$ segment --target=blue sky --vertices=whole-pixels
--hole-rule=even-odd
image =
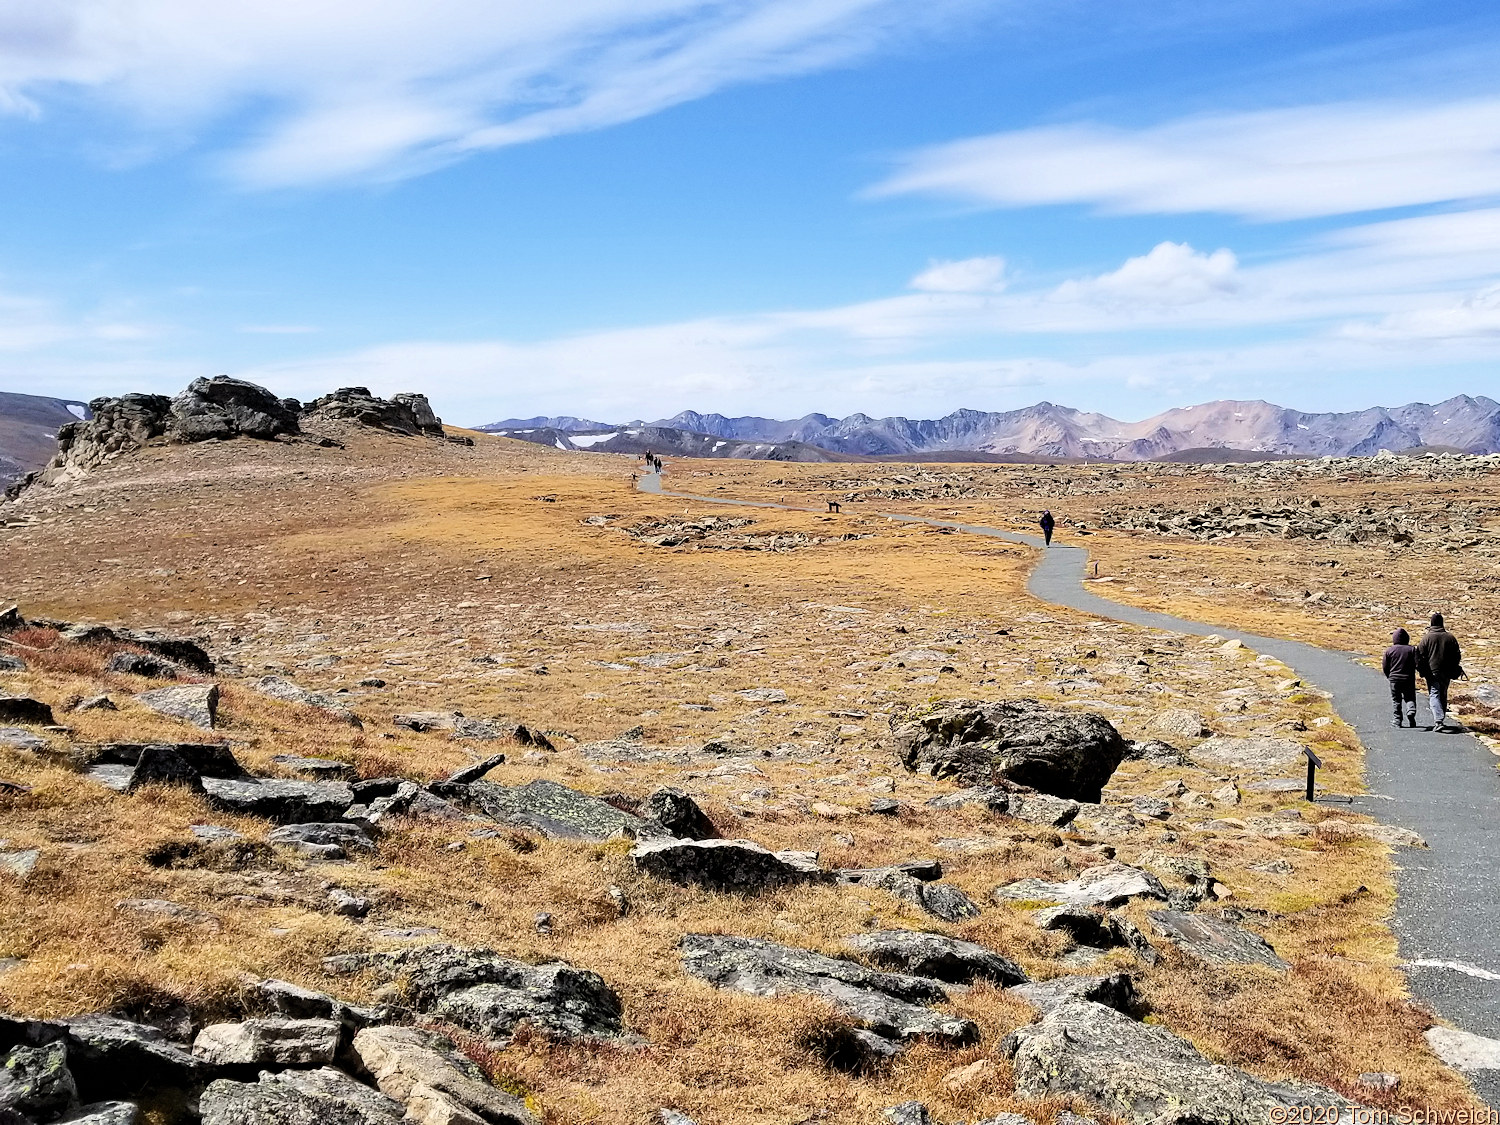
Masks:
[[[0,0],[0,388],[72,397],[179,388],[196,375],[231,372],[305,398],[348,383],[426,392],[450,422],[562,412],[615,420],[695,410],[794,416],[811,411],[932,416],[960,407],[1007,409],[1047,399],[1132,419],[1208,398],[1264,398],[1305,409],[1343,409],[1500,391],[1500,21],[1494,4],[1323,0],[1319,4],[944,0],[570,0],[553,12],[508,0],[268,0],[235,8],[186,0]]]

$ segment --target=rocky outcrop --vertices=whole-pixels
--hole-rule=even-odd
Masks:
[[[1024,879],[997,887],[992,891],[995,902],[1036,902],[1087,907],[1095,905],[1109,907],[1121,905],[1133,897],[1145,897],[1167,900],[1168,892],[1159,879],[1148,871],[1118,863],[1109,863],[1086,869],[1074,879],[1063,882],[1051,882],[1035,878]]]
[[[494,820],[519,827],[532,828],[551,838],[593,841],[601,841],[616,837],[636,837],[647,823],[644,819],[597,798],[548,779],[539,779],[521,786],[510,787],[483,781],[474,782],[454,792],[447,787],[438,787],[439,794],[474,806]]]
[[[1149,911],[1148,919],[1153,930],[1187,954],[1200,960],[1219,965],[1255,964],[1279,971],[1286,971],[1290,967],[1263,938],[1225,919],[1171,910]]]
[[[557,1039],[632,1040],[622,1021],[623,1010],[619,998],[599,975],[559,961],[535,965],[502,957],[490,950],[434,944],[388,953],[346,955],[325,960],[325,968],[337,972],[366,971],[378,979],[401,983],[406,1001],[415,1011],[475,1032],[491,1042],[507,1043],[523,1023]]]
[[[398,394],[388,401],[372,395],[367,387],[346,387],[312,401],[304,407],[307,414],[347,420],[368,426],[408,435],[428,434],[436,436],[443,436],[441,420],[434,414],[425,394]]]
[[[1095,803],[1100,800],[1103,787],[1125,756],[1127,746],[1114,726],[1098,714],[1054,710],[1031,698],[985,703],[963,700],[942,701],[918,712],[891,718],[896,753],[907,770],[927,772],[935,777],[951,777],[969,786],[991,785],[1000,778],[1058,798]]]
[[[201,1030],[193,1043],[192,1054],[213,1066],[314,1066],[332,1063],[339,1046],[342,1025],[332,1019],[312,1019],[259,1018],[236,1023],[213,1024]]]
[[[220,1079],[209,1084],[199,1101],[203,1125],[400,1125],[407,1120],[402,1104],[387,1097],[331,1066],[311,1070],[261,1074],[258,1082],[244,1082]]]
[[[411,1027],[382,1027],[363,1030],[354,1037],[353,1051],[363,1068],[373,1079],[383,1094],[406,1107],[408,1122],[460,1122],[476,1118],[491,1125],[535,1125],[535,1120],[521,1100],[490,1085],[480,1069],[443,1036]]]
[[[170,441],[189,442],[243,436],[264,439],[300,432],[296,404],[279,398],[264,388],[246,381],[225,376],[196,379],[170,402],[170,421],[165,431]]]
[[[1049,1012],[1071,1001],[1087,1001],[1103,1005],[1130,1016],[1135,1015],[1141,1005],[1132,979],[1126,972],[1098,976],[1060,976],[1044,982],[1025,983],[1010,990],[1012,994],[1021,998],[1043,1013]]]
[[[1230,1066],[1212,1063],[1186,1042],[1161,1027],[1140,1023],[1107,1006],[1075,999],[1053,1009],[1038,1023],[1013,1033],[1016,1094],[1026,1098],[1069,1096],[1081,1098],[1127,1122],[1156,1125],[1264,1125],[1274,1111],[1290,1106],[1343,1107],[1352,1104],[1328,1089],[1303,1084],[1264,1081]]]
[[[971,1021],[943,1014],[925,1006],[947,1000],[947,992],[939,982],[921,977],[877,971],[849,961],[755,939],[728,936],[687,934],[680,943],[684,971],[717,987],[768,997],[798,994],[820,996],[865,1029],[893,1042],[922,1038],[949,1045],[965,1045],[978,1040],[978,1027]]]

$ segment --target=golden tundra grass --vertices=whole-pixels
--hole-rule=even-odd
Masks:
[[[1026,550],[851,514],[757,512],[632,493],[626,461],[489,443],[458,464],[381,437],[333,462],[307,450],[271,451],[249,475],[211,449],[153,454],[138,475],[100,473],[95,494],[68,494],[66,516],[0,541],[29,611],[155,625],[175,611],[216,632],[218,648],[256,674],[270,664],[322,691],[378,673],[390,686],[352,697],[365,731],[225,682],[222,733],[253,772],[280,773],[274,754],[308,754],[347,760],[364,774],[438,777],[495,748],[391,728],[396,711],[456,707],[472,715],[503,714],[586,741],[641,723],[648,741],[690,746],[729,730],[749,745],[819,742],[821,751],[755,761],[761,775],[690,782],[723,830],[778,848],[817,849],[828,867],[942,855],[947,878],[983,903],[994,885],[1023,877],[1063,878],[1095,861],[1085,837],[1030,828],[974,811],[939,813],[922,802],[947,787],[902,775],[873,721],[853,735],[828,714],[949,696],[1053,698],[1057,667],[1081,659],[1100,675],[1099,699],[1127,685],[1084,654],[1102,642],[1086,620],[1025,598]],[[362,1000],[370,982],[324,977],[321,957],[387,945],[373,929],[434,926],[446,940],[595,969],[619,992],[644,1048],[558,1046],[528,1035],[503,1052],[475,1052],[553,1124],[643,1125],[658,1106],[674,1104],[703,1124],[873,1121],[882,1106],[920,1097],[940,1120],[1022,1110],[1044,1122],[1066,1103],[1020,1104],[1006,1063],[964,1090],[943,1085],[945,1074],[991,1055],[1005,1032],[1033,1018],[1025,1006],[986,986],[956,996],[951,1007],[981,1024],[981,1044],[960,1052],[917,1046],[886,1074],[855,1078],[826,1070],[805,1045],[832,1017],[808,999],[764,1000],[715,991],[681,973],[674,948],[684,932],[741,933],[837,953],[845,936],[880,926],[930,927],[984,943],[1016,959],[1037,979],[1057,974],[1061,939],[1035,930],[1024,907],[990,906],[973,922],[946,927],[885,894],[853,887],[800,888],[748,900],[653,884],[632,874],[623,846],[470,837],[466,828],[402,821],[382,841],[377,856],[318,866],[269,850],[207,850],[194,866],[155,866],[146,859],[208,819],[263,840],[267,824],[218,814],[182,790],[119,796],[81,779],[60,757],[0,752],[0,775],[33,788],[0,801],[9,847],[41,846],[43,861],[26,884],[0,878],[0,955],[25,959],[0,979],[0,1008],[42,1016],[187,999],[208,1011],[231,1006],[241,973],[276,976]],[[1351,1092],[1360,1071],[1397,1071],[1404,1084],[1385,1104],[1475,1106],[1471,1092],[1430,1054],[1420,1034],[1430,1022],[1407,997],[1388,924],[1394,896],[1388,850],[1331,830],[1286,843],[1232,832],[1180,832],[1153,823],[1118,850],[1127,863],[1148,850],[1206,857],[1241,907],[1272,912],[1261,927],[1293,971],[1209,970],[1167,952],[1154,970],[1114,953],[1102,965],[1132,969],[1158,1020],[1211,1056],[1266,1076],[1294,1076]],[[36,631],[32,667],[6,687],[57,703],[110,689],[122,710],[60,714],[78,743],[194,736],[128,698],[150,684],[101,672],[107,650],[50,650],[51,636]],[[754,529],[872,537],[781,553],[652,549],[587,516],[680,516],[751,515]],[[643,796],[660,783],[681,783],[680,766],[621,763],[600,772],[559,734],[556,753],[525,761],[515,746],[497,781],[552,777],[590,792]],[[777,494],[769,481],[818,467],[690,463],[672,481],[687,490]],[[1359,742],[1337,722],[1317,732],[1330,786],[1357,791],[1362,771]],[[1124,794],[1149,793],[1176,777],[1201,793],[1221,783],[1202,771],[1127,763],[1110,786]],[[952,652],[956,670],[923,684],[889,657],[912,646]],[[878,775],[890,775],[907,810],[897,820],[854,815]],[[159,897],[202,912],[202,920],[145,920],[117,903]],[[331,916],[322,905],[331,884],[376,902],[366,923]],[[1246,656],[1216,663],[1214,687],[1276,680]],[[626,663],[644,651],[673,651],[679,635],[697,670],[655,670]],[[1249,819],[1298,802],[1250,792],[1220,815]],[[796,708],[751,708],[734,691],[785,685]],[[1317,697],[1283,696],[1278,716],[1308,722],[1329,712]],[[993,837],[993,849],[972,855],[933,851],[937,837]],[[569,628],[581,614],[589,625],[638,618],[649,634]],[[298,669],[298,659],[321,651],[345,655],[332,669]],[[100,519],[106,486],[134,518]],[[1294,864],[1286,877],[1247,870],[1277,856]],[[208,487],[235,510],[227,520],[202,503]],[[618,918],[609,887],[623,888],[632,910]],[[1120,721],[1128,738],[1145,734],[1134,711]],[[720,625],[736,630],[727,647],[704,636]],[[554,915],[552,935],[535,933],[537,911]],[[1126,630],[1118,643],[1140,647],[1153,635]],[[288,657],[286,641],[325,634]],[[760,805],[741,796],[758,787],[775,794]]]

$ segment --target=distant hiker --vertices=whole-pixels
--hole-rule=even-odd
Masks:
[[[840,511],[840,506],[839,502],[830,499],[827,503],[829,513],[838,514]]]
[[[1049,547],[1052,539],[1055,526],[1055,520],[1050,510],[1045,510],[1042,515],[1039,522],[1044,534],[1045,546]]]
[[[1430,627],[1418,646],[1418,670],[1427,682],[1429,701],[1434,721],[1434,732],[1443,732],[1445,728],[1449,685],[1451,681],[1464,675],[1461,665],[1461,650],[1457,638],[1446,630],[1442,613],[1433,613],[1430,619]]]
[[[1403,714],[1412,728],[1416,727],[1416,678],[1419,661],[1418,650],[1410,644],[1410,636],[1405,628],[1397,628],[1392,637],[1392,643],[1383,656],[1382,671],[1389,681],[1393,710],[1393,726],[1403,727]]]

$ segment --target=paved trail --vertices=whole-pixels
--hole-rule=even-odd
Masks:
[[[1477,1035],[1500,1038],[1500,774],[1493,754],[1469,734],[1439,734],[1391,727],[1389,692],[1384,678],[1354,654],[1327,650],[1305,643],[1260,636],[1122,605],[1093,593],[1085,586],[1086,550],[1057,544],[1044,552],[1029,582],[1029,591],[1041,600],[1114,620],[1191,635],[1215,633],[1282,660],[1305,681],[1331,693],[1333,704],[1365,745],[1369,793],[1356,800],[1355,807],[1388,823],[1416,831],[1430,847],[1397,851],[1398,904],[1394,927],[1413,991],[1452,1024]],[[875,513],[900,522],[920,523],[1042,548],[1042,538],[983,526],[901,514]],[[806,511],[819,509],[664,491],[659,474],[648,474],[639,483],[642,491],[728,505]],[[1500,1109],[1500,1070],[1473,1070],[1468,1076],[1488,1104]],[[1384,638],[1372,638],[1372,643],[1383,649]]]

